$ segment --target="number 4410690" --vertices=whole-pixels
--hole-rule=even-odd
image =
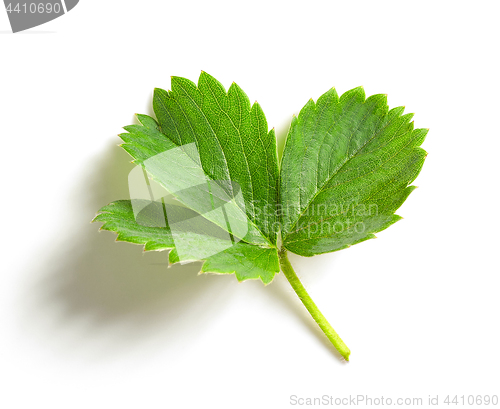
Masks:
[[[61,12],[61,4],[59,3],[51,4],[53,3],[29,3],[31,4],[23,3],[25,4],[15,3],[16,4],[9,3],[6,8],[8,13],[29,13],[33,14],[38,13],[38,14],[47,13],[55,13],[57,14]]]
[[[466,396],[466,395],[459,396],[457,395],[453,396],[447,395],[443,402],[448,405],[474,406],[485,405],[498,405],[499,400],[497,395],[470,395]]]

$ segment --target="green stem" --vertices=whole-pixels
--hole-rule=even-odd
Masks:
[[[347,361],[349,360],[350,350],[345,344],[320,311],[300,281],[288,259],[286,250],[282,249],[279,254],[281,269],[294,290],[306,308],[327,337],[338,351]]]

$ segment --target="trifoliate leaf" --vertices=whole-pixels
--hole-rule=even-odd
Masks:
[[[293,120],[287,138],[282,159],[280,182],[280,198],[282,210],[282,239],[285,248],[300,255],[309,256],[339,250],[375,237],[373,233],[383,230],[400,219],[395,213],[414,188],[411,184],[420,171],[427,153],[420,147],[427,133],[426,129],[413,129],[412,114],[403,115],[402,106],[389,111],[385,95],[374,95],[366,99],[363,88],[355,88],[339,97],[333,88],[321,96],[315,104],[311,99]]]
[[[116,232],[119,240],[143,244],[146,251],[170,249],[169,262],[202,261],[201,271],[219,274],[235,274],[239,281],[259,278],[267,285],[280,268],[311,315],[341,355],[348,361],[351,352],[319,310],[294,272],[287,255],[287,250],[306,256],[336,251],[375,237],[374,233],[383,230],[401,218],[394,213],[416,187],[410,185],[421,170],[426,154],[420,147],[427,133],[426,129],[414,129],[411,114],[404,115],[402,106],[389,110],[385,95],[375,95],[366,99],[362,88],[352,89],[339,98],[334,88],[321,96],[315,104],[311,99],[292,122],[288,133],[279,175],[274,131],[269,132],[264,114],[257,103],[251,105],[242,90],[234,82],[227,93],[221,84],[206,73],[202,73],[197,85],[184,78],[172,77],[172,91],[155,90],[153,106],[157,120],[146,115],[138,115],[139,124],[125,127],[126,133],[120,135],[124,142],[123,147],[139,166],[129,174],[131,200],[119,200],[102,208],[94,220],[104,222],[102,229]]]

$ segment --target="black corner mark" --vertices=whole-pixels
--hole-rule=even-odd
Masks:
[[[14,33],[32,28],[41,25],[57,18],[74,8],[78,4],[79,0],[29,0],[25,1],[15,0],[4,0],[4,4],[8,15],[12,30]]]

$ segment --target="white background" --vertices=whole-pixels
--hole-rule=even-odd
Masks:
[[[108,1],[84,0],[67,15],[24,33],[11,34],[6,13],[0,9],[1,228],[0,337],[0,408],[288,408],[293,394],[301,397],[365,395],[386,398],[439,396],[441,403],[447,395],[500,395],[498,163],[499,115],[498,2],[385,2],[325,2]],[[197,276],[198,264],[167,269],[167,252],[143,254],[140,246],[114,242],[115,235],[89,223],[98,208],[113,200],[127,198],[128,155],[118,147],[120,127],[134,122],[133,113],[149,113],[153,87],[169,88],[171,74],[195,80],[203,69],[228,86],[235,80],[254,102],[257,98],[282,142],[291,118],[311,97],[315,99],[334,85],[340,93],[362,84],[368,94],[387,93],[390,106],[406,105],[406,112],[415,112],[415,127],[431,128],[423,147],[430,153],[416,183],[419,187],[397,213],[405,218],[372,240],[341,252],[309,258],[290,257],[297,271],[320,308],[351,349],[351,363],[343,363],[297,299],[281,273],[268,288],[255,281],[239,284],[233,276]]]

